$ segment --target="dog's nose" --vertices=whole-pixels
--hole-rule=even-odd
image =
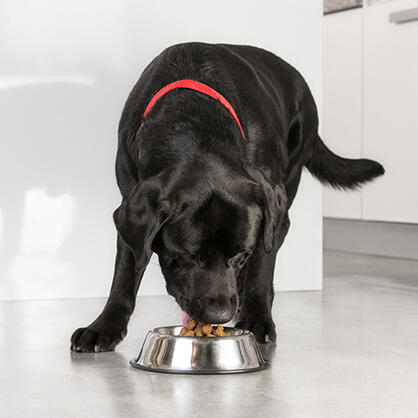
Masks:
[[[205,322],[209,323],[213,323],[220,324],[228,322],[232,319],[236,312],[237,304],[236,297],[234,296],[229,297],[224,295],[219,295],[221,296],[209,297],[207,299],[207,303],[204,312]]]
[[[235,311],[229,308],[228,308],[221,310],[217,310],[213,308],[209,307],[208,307],[205,313],[205,320],[204,322],[208,323],[221,324],[229,322],[233,318]]]

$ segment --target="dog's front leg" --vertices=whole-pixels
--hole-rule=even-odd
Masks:
[[[276,339],[275,325],[272,318],[271,311],[274,294],[273,289],[273,274],[276,255],[276,250],[268,254],[256,251],[248,262],[247,266],[242,278],[243,282],[241,291],[239,297],[240,301],[240,305],[238,317],[239,321],[236,325],[237,328],[246,329],[252,331],[258,342],[262,343],[266,342],[267,336],[273,343]]]
[[[114,275],[109,297],[102,313],[98,316],[96,320],[86,327],[77,329],[73,334],[71,338],[71,350],[78,352],[98,352],[114,350],[115,346],[124,338],[127,332],[127,325],[130,317],[134,309],[137,292],[144,272],[136,272],[134,256],[132,252],[123,241],[120,237],[118,237],[117,246],[117,251]]]
[[[285,218],[279,228],[275,233],[274,246],[270,253],[265,253],[261,240],[256,250],[247,263],[240,278],[242,282],[239,296],[240,300],[240,305],[238,318],[239,322],[235,325],[238,328],[251,330],[259,343],[264,343],[268,341],[275,342],[276,338],[275,324],[273,320],[271,311],[274,296],[273,281],[274,270],[277,252],[283,242],[289,228],[290,223],[286,213]]]

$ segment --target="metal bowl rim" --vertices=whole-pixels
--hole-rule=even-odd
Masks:
[[[242,332],[238,335],[222,336],[218,336],[210,337],[204,336],[200,337],[194,336],[182,336],[170,334],[163,334],[158,332],[158,330],[165,329],[181,328],[184,325],[175,325],[173,326],[169,326],[157,327],[150,330],[145,338],[145,340],[150,333],[163,337],[176,338],[174,339],[181,338],[185,338],[201,340],[203,338],[209,338],[210,340],[225,339],[236,339],[241,337],[245,337],[254,334],[248,330],[244,330],[239,328],[231,327],[224,327],[225,330],[238,330]]]

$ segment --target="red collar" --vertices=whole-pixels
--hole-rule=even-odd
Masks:
[[[184,79],[173,82],[165,86],[158,91],[152,98],[148,104],[145,110],[143,117],[144,119],[156,102],[163,96],[170,91],[177,88],[185,88],[197,91],[207,95],[219,101],[230,113],[236,122],[244,139],[246,138],[239,120],[231,104],[218,92],[207,85],[197,81],[188,79]]]

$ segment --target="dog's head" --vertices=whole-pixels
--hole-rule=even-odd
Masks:
[[[199,176],[188,176],[179,180],[162,173],[137,185],[130,195],[114,213],[115,224],[121,237],[134,253],[138,272],[145,270],[153,250],[158,254],[168,293],[174,297],[184,311],[197,321],[205,323],[225,323],[232,319],[238,308],[237,278],[241,270],[256,249],[259,237],[264,241],[264,251],[272,251],[274,229],[283,206],[274,190],[262,179],[235,179],[232,185],[221,181],[208,181]]]

